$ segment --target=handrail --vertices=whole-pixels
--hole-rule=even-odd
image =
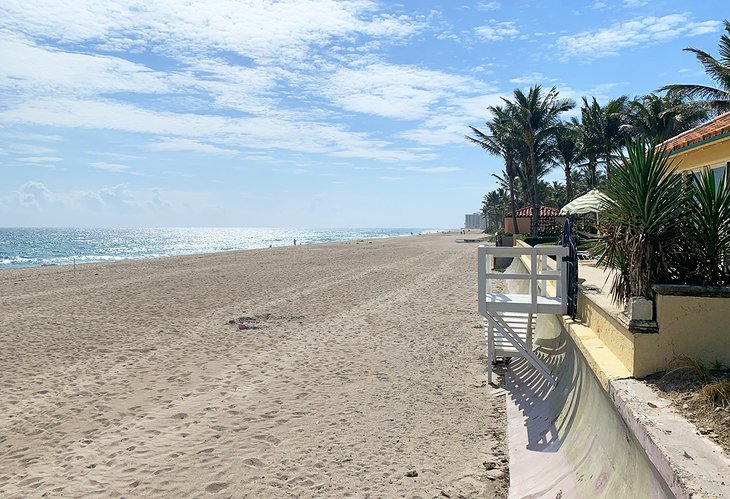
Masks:
[[[565,257],[569,255],[569,248],[562,246],[517,247],[506,248],[481,245],[478,248],[478,288],[479,310],[484,316],[487,311],[487,294],[491,294],[491,281],[495,279],[504,280],[516,280],[529,281],[529,305],[525,304],[525,312],[538,313],[542,310],[546,310],[545,305],[540,305],[537,297],[545,297],[549,287],[550,295],[555,294],[554,298],[559,301],[561,310],[567,308],[567,278]],[[499,257],[516,257],[529,256],[530,274],[498,273],[492,271],[494,258]],[[554,257],[555,269],[551,269],[547,259],[548,255]],[[502,306],[492,302],[488,308],[497,309]]]
[[[513,256],[530,255],[534,253],[538,255],[545,255],[549,256],[558,254],[563,255],[564,246],[554,245],[547,245],[532,247],[501,247],[481,245],[478,248],[489,248],[489,253],[495,256]]]

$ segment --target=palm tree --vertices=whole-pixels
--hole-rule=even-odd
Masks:
[[[626,114],[629,100],[625,95],[609,101],[605,106],[601,106],[594,96],[590,102],[583,96],[583,104],[581,108],[581,114],[582,120],[580,124],[583,149],[583,155],[587,161],[586,166],[588,170],[591,188],[595,187],[597,182],[597,170],[599,159],[603,162],[607,179],[610,179],[613,164],[617,154],[626,143],[628,136],[621,128],[623,118]]]
[[[508,110],[500,106],[490,106],[488,109],[493,116],[492,120],[485,123],[491,134],[485,133],[474,127],[469,127],[472,131],[474,136],[466,136],[467,140],[479,146],[491,154],[502,157],[505,163],[505,167],[502,176],[495,176],[502,184],[506,185],[510,198],[510,204],[514,227],[517,227],[516,214],[516,190],[514,181],[518,173],[518,161],[517,154],[518,142],[511,127],[512,123]]]
[[[583,165],[586,169],[589,190],[597,186],[598,168],[598,157],[600,152],[601,132],[601,106],[594,97],[590,103],[585,96],[582,98],[583,104],[581,107],[581,121],[573,120],[573,124],[576,126],[579,133],[579,139],[582,146],[581,155],[587,162]]]
[[[621,130],[622,121],[630,101],[627,96],[622,96],[611,100],[601,108],[602,128],[602,132],[600,146],[600,153],[604,163],[606,172],[606,176],[610,181],[614,160],[618,154],[626,143],[628,138],[627,134]]]
[[[541,175],[545,173],[551,164],[554,151],[553,139],[560,122],[560,114],[573,108],[575,104],[572,100],[559,98],[559,91],[554,87],[544,94],[539,84],[530,88],[526,95],[519,89],[514,89],[514,101],[503,98],[512,119],[514,133],[519,139],[523,146],[524,158],[522,166],[525,170],[525,177],[529,180],[528,187],[528,193],[532,210],[531,235],[536,236],[539,223],[539,199],[538,186]]]
[[[720,58],[716,59],[706,52],[695,48],[685,48],[684,50],[693,53],[699,62],[703,65],[706,75],[718,85],[716,87],[694,84],[675,84],[663,86],[659,91],[666,91],[669,96],[691,100],[693,105],[704,109],[716,114],[720,114],[730,110],[730,21],[724,20],[725,33],[720,38],[719,48]]]
[[[504,222],[505,211],[508,205],[508,197],[506,191],[500,188],[486,194],[482,202],[482,211],[485,215],[485,219],[495,221],[493,226],[498,229],[503,228]]]
[[[573,185],[572,180],[573,172],[573,168],[577,163],[581,154],[581,147],[578,130],[572,123],[563,123],[556,130],[555,138],[556,160],[563,169],[565,177],[565,194],[568,202],[573,199]]]
[[[686,105],[686,101],[678,97],[670,95],[660,96],[653,94],[648,94],[639,99],[634,100],[629,103],[626,117],[621,129],[633,138],[641,138],[650,142],[659,143],[677,135],[697,125],[707,118],[707,111],[702,108]]]

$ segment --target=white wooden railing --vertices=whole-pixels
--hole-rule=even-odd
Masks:
[[[523,357],[555,386],[556,381],[545,364],[533,351],[533,336],[536,314],[565,314],[567,310],[567,266],[564,258],[568,253],[568,248],[561,246],[517,247],[494,247],[481,245],[478,249],[478,290],[479,310],[485,320],[485,333],[487,344],[488,381],[492,383],[492,367],[497,358]],[[494,257],[519,258],[528,269],[528,274],[494,272]],[[528,293],[493,293],[492,280],[509,280],[529,281]]]

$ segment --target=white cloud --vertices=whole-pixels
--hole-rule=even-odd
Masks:
[[[624,0],[623,4],[624,4],[625,7],[638,7],[643,6],[648,4],[648,0]]]
[[[103,170],[114,173],[129,173],[129,167],[125,165],[113,163],[103,162],[94,162],[90,165],[97,169]]]
[[[165,74],[155,72],[146,67],[117,57],[81,54],[40,47],[18,37],[9,37],[4,32],[0,38],[0,51],[3,55],[3,63],[0,67],[0,88],[26,93],[44,94],[72,92],[76,95],[95,95],[101,93],[128,91],[151,93],[169,92],[172,88]]]
[[[468,131],[467,124],[482,124],[488,117],[487,107],[502,104],[501,98],[506,94],[498,93],[485,93],[487,94],[471,97],[455,97],[449,100],[449,104],[425,120],[417,127],[399,134],[402,137],[429,146],[435,146],[451,144],[464,144],[464,135]]]
[[[399,66],[380,63],[357,69],[342,68],[332,76],[323,91],[328,98],[346,110],[398,119],[419,119],[429,116],[434,112],[433,107],[437,102],[456,93],[472,93],[484,88],[483,84],[470,77],[464,77],[412,66]]]
[[[696,23],[691,23],[686,32],[686,36],[694,36],[718,32],[720,30],[721,24],[719,21],[706,21],[702,22]]]
[[[200,153],[205,154],[230,155],[236,155],[240,153],[240,151],[229,149],[220,148],[209,144],[187,139],[169,139],[159,142],[150,144],[146,147],[151,150],[160,151],[183,151]]]
[[[542,84],[556,82],[557,80],[553,78],[550,78],[541,73],[537,72],[533,72],[522,76],[510,79],[509,82],[514,83],[520,85],[527,85]]]
[[[53,201],[54,197],[48,188],[42,183],[34,181],[30,181],[21,185],[15,193],[19,204],[23,206],[31,206],[39,208]]]
[[[15,153],[24,154],[46,154],[55,152],[55,149],[47,147],[28,144],[15,143],[8,146],[9,150]]]
[[[17,139],[28,141],[51,142],[59,142],[64,139],[59,135],[38,134],[34,133],[6,133],[1,135],[5,137]]]
[[[402,177],[390,176],[382,176],[377,178],[381,179],[379,180],[392,181],[399,181],[404,179]]]
[[[480,10],[486,11],[497,10],[501,8],[501,6],[500,2],[496,1],[482,1],[477,4],[477,8]]]
[[[60,157],[42,156],[36,156],[34,157],[21,157],[17,159],[20,161],[26,163],[34,163],[41,164],[54,163],[59,162],[64,160]]]
[[[106,151],[87,151],[88,154],[99,156],[110,157],[119,160],[138,160],[145,159],[144,157],[140,156],[121,153]]]
[[[163,39],[166,43],[158,48],[173,56],[214,51],[231,51],[257,60],[290,59],[304,60],[314,47],[321,46],[339,38],[357,35],[380,37],[406,37],[421,29],[421,23],[408,17],[377,13],[375,2],[365,0],[345,2],[333,0],[291,0],[287,2],[218,0],[214,3],[201,1],[181,2],[174,0],[160,0],[146,3],[143,8],[134,0],[109,1],[77,0],[71,6],[63,0],[38,0],[32,3],[20,2],[5,5],[5,25],[13,31],[26,33],[32,36],[60,40],[69,43],[92,42],[109,51],[136,51],[153,45]]]
[[[520,31],[516,27],[514,22],[506,21],[498,21],[491,19],[488,24],[475,28],[475,33],[481,38],[490,41],[496,41],[508,38],[513,38],[520,34]]]
[[[464,170],[462,168],[454,167],[406,167],[405,169],[408,171],[412,171],[422,173],[434,174],[445,173],[451,173]]]
[[[623,49],[643,45],[655,44],[679,36],[692,36],[718,30],[720,26],[720,21],[691,22],[685,14],[674,14],[661,17],[644,17],[635,19],[593,32],[586,31],[573,35],[565,35],[558,38],[557,43],[557,48],[560,54],[566,57],[578,57],[597,58],[616,55]]]
[[[347,131],[340,125],[288,120],[274,117],[236,118],[218,115],[207,115],[152,111],[132,105],[105,100],[86,100],[57,98],[28,101],[0,113],[0,123],[19,123],[78,128],[105,129],[217,142],[232,147],[248,147],[254,149],[282,149],[310,153],[323,153],[346,157],[359,157],[375,159],[412,161],[432,158],[416,151],[392,148],[391,143],[373,138],[368,134]]]

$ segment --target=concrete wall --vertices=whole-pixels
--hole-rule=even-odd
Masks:
[[[610,311],[587,289],[579,290],[577,314],[580,319],[626,369],[631,376],[641,378],[670,368],[671,361],[681,354],[712,364],[716,359],[730,365],[730,289],[713,290],[699,287],[662,285],[654,288],[657,293],[655,300],[655,315],[659,333],[631,332],[616,310]],[[523,256],[520,263],[527,269],[531,266],[529,257]],[[522,241],[517,241],[518,246],[528,246]],[[548,292],[555,291],[549,283]]]
[[[703,361],[708,364],[718,360],[730,364],[730,298],[724,297],[668,295],[658,294],[655,299],[656,317],[659,327],[659,335],[637,335],[636,354],[636,362],[641,371],[655,372],[666,369],[668,363],[678,355],[683,354]]]
[[[671,361],[681,354],[701,360],[708,364],[718,360],[730,365],[730,297],[718,297],[656,294],[655,303],[655,316],[658,326],[658,333],[630,332],[625,323],[593,301],[591,295],[585,290],[580,290],[578,300],[578,316],[630,372],[633,377],[640,378],[669,369]]]
[[[558,387],[552,388],[523,361],[513,362],[505,380],[511,399],[508,409],[510,427],[510,470],[511,476],[510,497],[522,497],[661,498],[674,496],[626,425],[582,356],[556,316],[540,314],[536,325],[537,335],[535,345],[558,379]]]
[[[633,376],[635,369],[635,337],[617,318],[594,303],[582,290],[578,292],[577,315],[583,323],[587,325],[601,342],[612,352]]]

